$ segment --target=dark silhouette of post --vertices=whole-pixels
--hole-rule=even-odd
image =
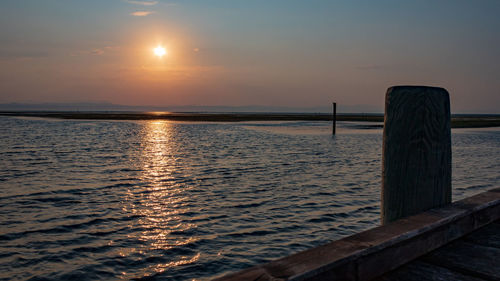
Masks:
[[[332,135],[335,135],[336,133],[336,104],[334,101],[333,105],[332,120]]]
[[[451,203],[451,141],[449,93],[443,88],[416,86],[396,86],[388,89],[386,94],[383,142],[381,215],[383,224],[433,208]]]

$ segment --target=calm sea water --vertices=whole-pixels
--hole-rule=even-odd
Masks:
[[[161,121],[65,121],[0,117],[0,280],[109,280],[118,279],[205,280],[328,242],[379,225],[379,213],[382,129],[361,129],[349,123],[341,123],[336,137],[331,137],[329,122],[194,123],[180,123]],[[498,186],[500,179],[500,129],[463,129],[453,131],[453,195],[455,200]]]

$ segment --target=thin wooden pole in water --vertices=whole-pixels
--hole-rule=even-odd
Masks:
[[[445,89],[441,88],[417,86],[396,86],[388,89],[386,94],[383,142],[381,219],[383,224],[433,208],[451,203],[451,142],[449,94]]]
[[[336,133],[336,104],[334,101],[333,105],[332,120],[332,135],[335,135]]]

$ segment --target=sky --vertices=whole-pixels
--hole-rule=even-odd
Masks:
[[[138,106],[181,106],[186,105],[209,106],[248,106],[315,107],[329,105],[334,101],[357,111],[383,111],[385,93],[388,87],[396,85],[423,85],[444,87],[450,92],[452,113],[500,113],[500,0],[422,0],[416,1],[394,0],[305,1],[291,0],[147,0],[0,0],[0,103],[47,103],[102,102]],[[161,58],[154,55],[153,49],[161,44],[168,53]]]

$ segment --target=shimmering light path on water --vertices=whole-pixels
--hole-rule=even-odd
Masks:
[[[159,279],[176,280],[207,279],[327,242],[377,225],[379,220],[381,129],[367,129],[342,123],[335,137],[330,136],[329,122],[221,123],[179,123],[163,121],[114,122],[106,121],[67,121],[32,119],[0,118],[0,278],[4,280],[45,279],[101,280],[124,279]],[[455,200],[496,186],[500,178],[500,131],[496,129],[454,130],[453,137],[453,180]]]

